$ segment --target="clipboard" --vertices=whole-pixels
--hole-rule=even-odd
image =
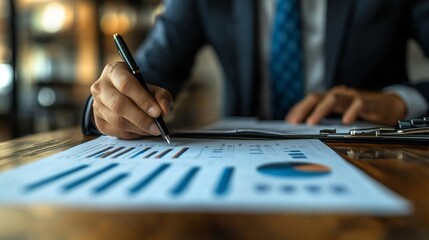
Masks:
[[[397,127],[376,127],[352,128],[347,132],[337,132],[337,128],[323,128],[317,132],[309,133],[286,128],[282,129],[250,128],[214,129],[180,130],[173,132],[172,136],[177,137],[210,138],[225,138],[248,139],[319,139],[328,142],[349,142],[372,143],[414,144],[429,145],[429,116],[421,119],[402,120],[398,122]]]

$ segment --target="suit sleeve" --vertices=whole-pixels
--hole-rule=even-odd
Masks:
[[[165,0],[165,13],[159,16],[153,29],[143,45],[137,50],[136,59],[148,83],[154,84],[164,88],[170,91],[175,98],[185,80],[189,77],[195,58],[197,52],[205,42],[200,16],[198,9],[198,1],[180,0]]]

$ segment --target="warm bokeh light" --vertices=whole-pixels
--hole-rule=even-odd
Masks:
[[[98,70],[98,60],[97,35],[97,23],[94,19],[95,9],[94,2],[90,1],[81,1],[76,3],[75,10],[76,10],[75,19],[75,26],[78,30],[75,36],[78,44],[76,46],[76,82],[84,84],[88,84],[92,83],[99,73]],[[93,24],[88,24],[89,21]]]
[[[64,26],[66,22],[66,11],[65,6],[57,2],[53,2],[53,3],[48,4],[45,8],[42,14],[42,18],[41,21],[43,29],[47,32],[52,33],[59,32]]]
[[[33,9],[35,9],[32,21],[33,26],[35,30],[44,32],[49,33],[57,33],[69,29],[72,24],[74,19],[73,10],[70,6],[71,5],[60,2],[55,1],[50,3],[42,4],[37,4],[39,5]]]
[[[117,6],[109,6],[104,9],[100,22],[100,25],[102,32],[108,35],[111,35],[117,32],[124,34],[132,30],[136,26],[137,18],[137,14],[135,10],[131,8],[127,7]]]
[[[65,20],[65,11],[64,6],[58,3],[50,3],[45,9],[42,16],[42,25],[45,30],[45,31],[53,33],[53,32],[57,32],[61,29],[64,24]]]

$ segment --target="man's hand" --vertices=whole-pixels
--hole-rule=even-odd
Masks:
[[[365,91],[360,91],[342,86],[334,88],[323,94],[317,94],[313,93],[308,95],[291,109],[285,118],[286,122],[297,123],[305,122],[309,124],[317,124],[325,117],[332,113],[342,115],[342,122],[345,124],[350,124],[359,118],[366,121],[380,124],[395,125],[399,119],[404,119],[407,110],[405,103],[396,95],[392,93],[371,92]]]
[[[115,62],[107,65],[104,69],[100,77],[91,87],[91,93],[94,98],[93,109],[94,120],[97,127],[101,133],[125,139],[131,139],[138,138],[144,135],[159,135],[160,133],[153,119],[161,115],[168,116],[170,109],[170,105],[172,101],[172,97],[168,90],[152,85],[148,85],[151,94],[145,90],[131,73],[123,62]]]

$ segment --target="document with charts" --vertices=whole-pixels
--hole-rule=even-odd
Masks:
[[[0,173],[0,206],[21,205],[52,205],[56,206],[116,210],[182,211],[245,212],[322,212],[380,214],[408,214],[411,208],[408,202],[372,179],[352,165],[347,162],[319,140],[304,139],[298,140],[246,140],[173,138],[173,146],[168,145],[160,138],[151,138],[128,141],[106,136],[102,136],[55,155]]]

